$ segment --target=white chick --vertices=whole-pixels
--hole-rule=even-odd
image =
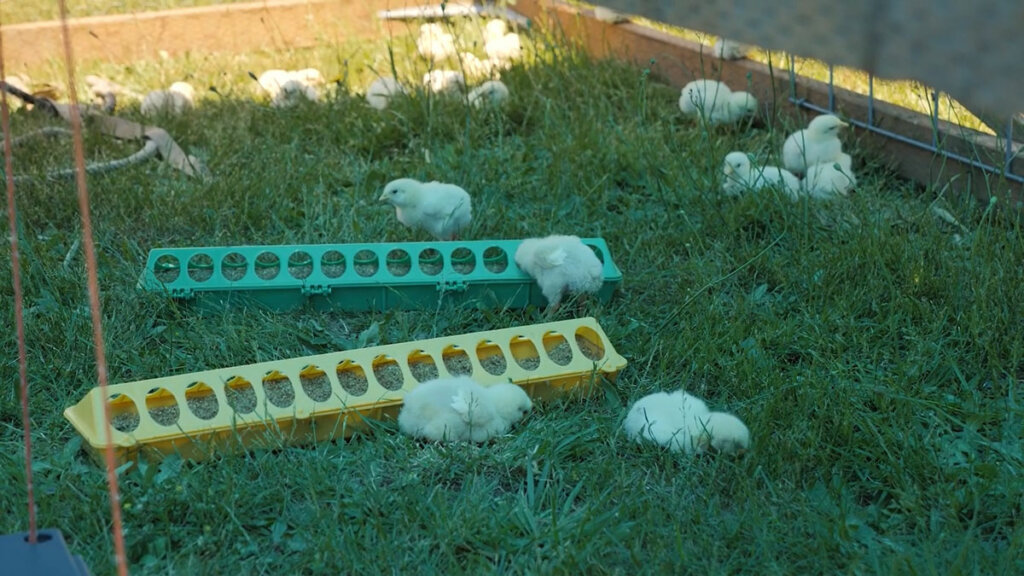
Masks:
[[[370,106],[376,109],[381,110],[386,109],[393,97],[406,93],[405,87],[393,77],[382,77],[374,80],[367,89],[366,95],[366,99]]]
[[[424,75],[423,82],[429,91],[436,93],[454,92],[466,84],[463,74],[459,72],[451,70],[433,70]]]
[[[272,69],[264,72],[256,79],[259,85],[273,100],[285,84],[292,79],[289,71],[278,69]]]
[[[506,24],[503,20],[493,19],[488,22],[484,31],[485,51],[489,59],[507,66],[511,62],[520,58],[522,50],[520,37],[515,33],[508,33]]]
[[[743,152],[731,152],[725,158],[723,165],[723,173],[725,177],[722,187],[724,193],[729,196],[737,196],[748,190],[758,190],[765,187],[773,187],[781,189],[793,201],[797,201],[800,188],[800,180],[789,171],[775,166],[766,166],[756,169],[752,164],[749,156]]]
[[[810,166],[805,177],[801,182],[801,186],[804,192],[809,196],[816,199],[826,200],[833,199],[839,196],[846,196],[856,183],[856,179],[852,171],[852,158],[847,154],[841,153],[835,161],[822,163]]]
[[[461,66],[463,71],[468,79],[474,79],[487,78],[496,79],[500,78],[500,73],[496,71],[498,67],[494,61],[488,60],[482,60],[472,53],[464,52],[460,54]]]
[[[636,442],[651,441],[677,452],[681,451],[690,454],[701,454],[710,446],[724,453],[740,453],[749,447],[750,437],[748,428],[736,417],[725,413],[710,412],[703,400],[681,391],[671,393],[661,392],[642,397],[632,405],[623,424],[627,437]]]
[[[419,37],[417,38],[416,43],[419,54],[429,61],[434,62],[442,61],[456,54],[455,42],[453,36],[445,31],[441,25],[434,23],[421,24]]]
[[[402,178],[388,182],[378,200],[395,206],[397,219],[406,226],[415,229],[424,229],[436,239],[444,241],[454,240],[460,231],[469,225],[471,218],[471,199],[468,193],[459,186],[437,182],[422,183],[414,179]]]
[[[501,383],[485,388],[465,375],[457,377],[437,379],[421,383],[405,395],[403,407],[398,417],[399,430],[406,435],[433,441],[468,442],[480,443],[505,433],[532,408],[532,403],[522,388],[510,383]]]
[[[712,47],[712,52],[715,57],[726,60],[736,60],[744,58],[750,50],[750,46],[724,38],[719,38]]]
[[[544,238],[535,238],[523,240],[515,253],[514,260],[521,270],[536,280],[551,309],[556,310],[565,293],[596,293],[603,285],[603,265],[591,248],[587,246],[576,236],[552,235]]]
[[[782,153],[784,167],[795,173],[804,173],[808,167],[817,164],[836,161],[842,152],[842,144],[838,137],[839,129],[849,125],[832,114],[816,116],[806,128],[790,135],[784,142]]]
[[[480,108],[486,106],[497,106],[502,104],[509,99],[509,91],[505,84],[498,80],[492,80],[483,83],[468,94],[468,102],[475,107]]]
[[[290,73],[291,78],[300,82],[308,86],[322,86],[324,83],[324,79],[322,74],[318,69],[312,68],[308,68],[299,70]]]
[[[160,90],[148,92],[141,105],[140,110],[143,115],[149,117],[165,114],[179,116],[192,109],[194,105],[195,92],[192,86],[185,82],[174,82],[168,90]]]
[[[319,95],[315,87],[304,83],[296,79],[291,79],[286,81],[272,99],[271,106],[279,108],[294,106],[304,101],[308,101],[315,102],[319,100]]]
[[[758,104],[756,98],[744,91],[732,92],[724,83],[709,79],[699,79],[689,83],[682,88],[678,102],[680,110],[686,115],[702,116],[709,122],[713,124],[732,123],[746,116],[756,112]]]

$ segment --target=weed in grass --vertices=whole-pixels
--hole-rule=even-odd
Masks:
[[[942,202],[970,232],[959,246],[931,215],[931,199],[853,146],[860,185],[851,198],[830,204],[790,203],[768,193],[732,200],[717,194],[723,154],[741,148],[769,158],[785,134],[753,128],[705,130],[678,114],[675,91],[629,66],[598,60],[541,36],[531,45],[528,61],[501,74],[513,96],[503,113],[476,113],[459,102],[415,93],[382,113],[368,108],[358,93],[388,61],[389,47],[368,44],[238,58],[202,54],[133,66],[132,82],[146,90],[187,74],[225,95],[205,97],[192,115],[167,121],[175,138],[207,160],[217,179],[201,184],[154,162],[90,179],[110,375],[114,382],[523,324],[541,320],[537,310],[451,310],[357,314],[307,309],[284,315],[239,306],[199,316],[189,305],[134,290],[148,249],[160,246],[396,241],[422,240],[374,201],[384,183],[398,175],[455,182],[473,193],[476,219],[467,238],[510,238],[562,233],[604,237],[625,276],[623,290],[611,303],[589,307],[631,366],[589,399],[544,403],[509,435],[482,446],[426,445],[398,435],[393,422],[372,422],[351,441],[298,448],[286,446],[281,431],[268,431],[265,449],[188,463],[174,457],[121,472],[128,553],[135,573],[562,572],[746,573],[1021,572],[1021,381],[1024,376],[1024,236],[1019,218],[951,197]],[[81,442],[60,413],[96,385],[82,262],[71,250],[79,231],[72,183],[38,181],[17,188],[40,524],[59,528],[97,574],[112,571],[104,473],[81,454]],[[627,441],[619,428],[628,403],[648,393],[681,387],[741,416],[753,432],[753,449],[742,459],[687,458]],[[348,58],[349,84],[322,104],[279,110],[255,101],[245,69],[315,65],[334,75],[342,53]],[[0,395],[0,468],[12,488],[0,495],[0,532],[23,530],[23,466],[15,394]],[[14,158],[18,173],[41,174],[70,158],[67,142],[39,143]],[[404,80],[423,76],[408,38],[396,36],[394,68]],[[233,381],[227,402],[240,412],[257,410],[254,388],[268,383]],[[348,393],[365,393],[369,366],[347,366],[337,376]],[[0,381],[16,382],[14,330],[5,330]],[[124,156],[126,146],[90,135],[89,158]],[[274,384],[276,402],[288,405],[307,380]],[[16,134],[46,123],[20,111],[13,118]],[[10,284],[0,284],[3,318],[12,318]],[[415,363],[417,380],[436,376],[438,366]],[[80,71],[119,75],[113,66],[84,64]],[[8,251],[1,250],[0,277],[10,274]]]

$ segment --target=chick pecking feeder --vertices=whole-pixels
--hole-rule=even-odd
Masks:
[[[531,304],[539,306],[547,303],[533,279],[515,265],[514,258],[520,239],[455,242],[389,243],[167,248],[152,249],[138,284],[142,289],[207,306],[219,306],[240,302],[255,302],[271,310],[284,311],[300,307],[309,300],[316,308],[362,311],[433,309],[442,297],[455,302],[495,308],[523,308]],[[591,247],[603,264],[604,283],[597,297],[607,302],[622,280],[622,274],[615,264],[605,241],[600,238],[583,238],[583,243]]]
[[[110,402],[112,439],[119,464],[135,460],[141,454],[154,459],[174,452],[191,459],[201,459],[215,452],[319,442],[348,437],[368,427],[368,420],[395,418],[406,393],[424,380],[465,374],[484,385],[510,381],[523,387],[532,398],[541,400],[572,392],[587,393],[601,377],[613,381],[626,364],[594,318],[568,320],[224,368],[108,386],[106,399],[99,388],[92,389],[81,401],[65,410],[64,415],[84,438],[93,457],[101,459],[106,443],[103,402]]]

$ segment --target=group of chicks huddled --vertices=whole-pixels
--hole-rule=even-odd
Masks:
[[[504,434],[533,407],[525,391],[513,384],[503,383],[485,387],[465,376],[424,381],[406,395],[398,420],[399,430],[408,436],[434,441],[483,442]],[[680,391],[673,393],[658,393],[642,398],[633,405],[623,425],[627,437],[638,442],[651,441],[675,451],[702,453],[712,448],[722,453],[740,453],[749,447],[750,435],[746,426],[733,415],[709,411],[703,401]],[[565,295],[595,293],[603,285],[603,262],[576,236],[552,235],[522,240],[514,256],[515,264],[537,282],[551,310],[557,308]],[[438,240],[454,240],[461,231],[467,228],[472,218],[471,196],[462,187],[452,184],[402,178],[388,182],[378,200],[393,205],[398,221],[411,228],[424,230]]]
[[[485,58],[481,58],[469,51],[460,51],[455,37],[439,23],[428,23],[421,25],[416,44],[418,54],[429,63],[431,70],[424,75],[422,81],[423,87],[430,92],[440,94],[458,94],[470,84],[484,80],[466,94],[467,102],[476,107],[501,104],[509,98],[508,88],[500,79],[500,71],[506,69],[522,57],[522,44],[518,34],[508,31],[507,23],[500,19],[492,19],[486,23],[483,33]],[[409,89],[393,77],[379,77],[372,82],[366,92],[367,102],[374,108],[385,109],[394,97],[408,93]],[[458,66],[458,70],[433,67],[453,60]]]
[[[783,167],[767,165],[757,166],[752,156],[742,151],[733,151],[726,155],[722,168],[723,176],[722,191],[729,196],[738,196],[747,191],[754,191],[768,187],[778,189],[794,202],[803,197],[821,200],[828,200],[848,195],[856,183],[851,157],[843,151],[838,131],[849,125],[833,114],[824,114],[812,119],[806,128],[789,135],[782,148]],[[698,79],[683,87],[679,100],[679,107],[684,114],[698,116],[710,124],[730,124],[757,113],[758,101],[748,92],[733,91],[724,83],[709,79]]]

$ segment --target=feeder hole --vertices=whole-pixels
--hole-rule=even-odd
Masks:
[[[484,340],[479,343],[476,350],[477,357],[483,369],[490,374],[498,376],[505,373],[507,369],[507,362],[504,354],[499,346],[492,341],[488,340]]]
[[[243,414],[252,413],[257,406],[257,398],[254,390],[250,382],[238,376],[234,376],[225,382],[224,391],[228,405],[237,413]]]
[[[229,281],[238,281],[246,275],[248,264],[247,260],[244,255],[236,252],[231,252],[222,259],[221,266],[222,276]]]
[[[393,249],[387,255],[387,267],[389,272],[395,276],[403,276],[409,273],[411,269],[411,257],[407,251],[400,249]]]
[[[321,270],[323,274],[329,278],[336,278],[341,276],[345,270],[345,258],[343,254],[336,250],[330,250],[322,255],[321,260]]]
[[[473,367],[469,357],[466,351],[454,345],[449,345],[442,353],[442,359],[445,366],[448,371],[452,376],[467,375],[472,375],[473,371]]]
[[[508,266],[508,254],[501,248],[497,246],[493,246],[486,249],[483,254],[483,260],[485,268],[492,273],[500,273],[505,271]]]
[[[561,334],[552,331],[545,334],[543,338],[544,347],[547,354],[552,361],[561,366],[567,365],[572,361],[573,355],[572,349],[567,341]]]
[[[325,402],[331,398],[332,394],[332,390],[330,381],[326,373],[318,367],[314,365],[308,365],[299,372],[300,384],[307,397],[316,402]]]
[[[391,391],[400,390],[404,384],[404,376],[398,362],[392,358],[385,356],[380,356],[373,361],[373,370],[375,377],[380,385],[384,388]]]
[[[178,278],[180,273],[180,261],[174,256],[165,254],[157,258],[154,264],[153,273],[157,280],[163,283],[168,283],[172,282]]]
[[[278,256],[270,252],[262,252],[256,257],[254,268],[257,276],[264,280],[270,280],[276,277],[280,271],[280,260]]]
[[[521,335],[513,338],[510,342],[510,348],[513,356],[519,366],[527,370],[535,370],[539,367],[541,359],[538,351],[533,341],[526,337]]]
[[[206,254],[195,254],[189,259],[188,266],[188,275],[193,281],[202,282],[209,280],[212,276],[213,272],[213,262],[210,256]]]
[[[286,408],[292,405],[295,399],[294,389],[289,378],[276,370],[272,370],[266,374],[262,381],[264,392],[269,402],[275,406],[281,408]]]
[[[293,278],[300,279],[304,279],[310,276],[313,270],[313,260],[309,253],[302,251],[296,251],[289,256],[288,261],[288,269],[289,273]]]
[[[472,251],[465,247],[461,247],[454,249],[451,255],[451,263],[453,270],[461,274],[467,274],[471,272],[475,269],[475,262],[476,258]]]
[[[129,433],[135,430],[139,425],[140,421],[140,417],[137,406],[133,400],[127,396],[118,394],[114,394],[110,396],[109,404],[111,416],[111,424],[114,429],[124,433]]]
[[[367,277],[376,274],[379,269],[379,260],[376,254],[369,250],[364,249],[356,253],[353,259],[353,265],[356,271],[360,276]]]
[[[159,424],[165,426],[172,426],[176,424],[180,416],[180,412],[177,401],[172,393],[164,388],[155,388],[148,393],[146,397],[146,407],[149,414],[152,419]]]
[[[433,276],[439,274],[443,269],[444,264],[443,260],[443,256],[438,250],[431,248],[427,248],[420,252],[418,258],[420,270],[425,274]]]
[[[368,391],[368,382],[364,370],[357,364],[349,360],[345,360],[336,367],[336,374],[341,386],[349,395],[356,396],[362,396]]]
[[[600,248],[594,245],[588,245],[594,253],[598,260],[603,264],[605,261],[603,253]]]
[[[601,360],[605,355],[605,350],[601,339],[595,331],[588,327],[584,326],[577,329],[575,336],[576,343],[582,354],[590,360],[595,361]]]
[[[413,351],[409,356],[407,362],[411,373],[418,382],[423,382],[439,378],[439,373],[434,358],[430,355],[421,350]]]
[[[216,396],[214,392],[209,386],[202,382],[194,382],[188,386],[185,393],[186,403],[193,414],[198,418],[202,420],[209,420],[215,417],[219,411],[219,404]]]

